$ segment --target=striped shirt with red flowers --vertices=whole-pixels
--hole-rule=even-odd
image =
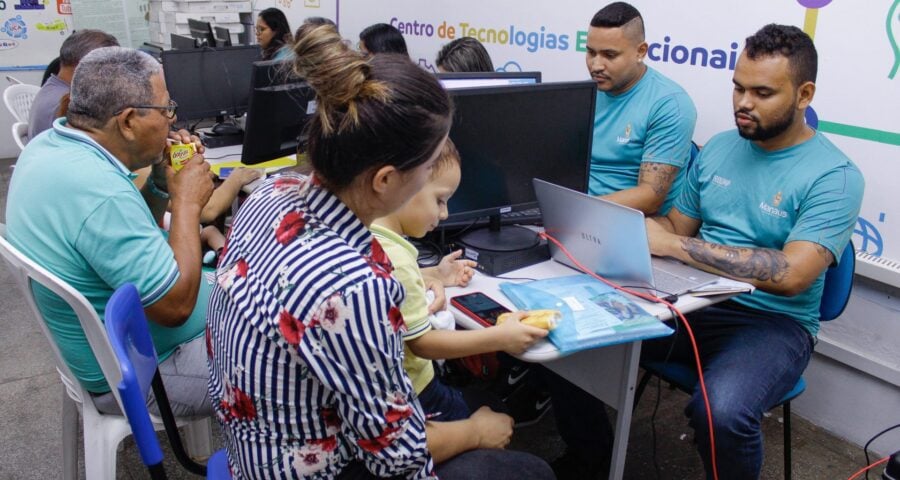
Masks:
[[[208,328],[210,378],[209,391],[224,429],[229,460],[235,478],[334,478],[349,461],[360,458],[371,472],[379,476],[433,477],[433,462],[426,448],[425,419],[402,365],[404,323],[398,307],[406,295],[400,283],[392,278],[390,261],[368,230],[344,203],[312,180],[294,173],[269,179],[246,200],[235,219],[217,271],[217,284],[209,301]]]

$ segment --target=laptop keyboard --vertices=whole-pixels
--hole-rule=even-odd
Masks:
[[[657,268],[653,268],[653,278],[655,285],[657,291],[664,294],[682,293],[686,289],[697,283],[691,279],[679,276],[664,270]]]

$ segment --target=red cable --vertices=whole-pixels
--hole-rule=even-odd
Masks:
[[[695,363],[698,375],[701,392],[707,413],[712,470],[714,480],[718,480],[715,441],[712,414],[704,379],[698,349],[693,332],[687,320],[680,310],[671,303],[654,295],[646,293],[634,291],[616,284],[600,276],[580,263],[558,240],[545,232],[540,232],[538,236],[553,243],[583,272],[615,289],[651,302],[662,304],[675,312],[685,327],[694,353]]]
[[[890,457],[886,457],[873,463],[867,466],[853,474],[848,480],[853,480],[861,475],[867,471],[881,464],[885,463],[890,460]]]

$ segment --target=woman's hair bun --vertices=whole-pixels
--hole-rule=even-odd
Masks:
[[[356,103],[361,99],[373,97],[382,100],[387,98],[388,90],[384,84],[370,79],[370,67],[366,59],[358,52],[351,49],[332,25],[319,25],[305,33],[294,45],[294,70],[300,77],[305,79],[317,93],[317,114],[322,123],[323,133],[330,134],[335,128],[339,130],[360,124]]]

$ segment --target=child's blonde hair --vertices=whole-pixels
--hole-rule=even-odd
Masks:
[[[439,155],[435,162],[431,176],[431,180],[435,178],[448,167],[452,165],[461,166],[461,158],[457,149],[452,140],[448,137],[445,142]]]

